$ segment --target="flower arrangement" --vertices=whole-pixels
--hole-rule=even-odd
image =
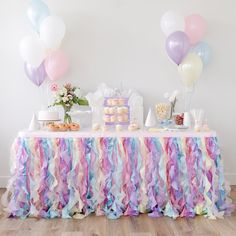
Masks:
[[[175,107],[177,100],[177,96],[179,95],[179,91],[177,90],[175,90],[175,91],[171,93],[171,94],[167,92],[167,93],[164,94],[164,98],[168,99],[169,102],[171,107],[170,115],[170,119],[171,119],[173,114],[175,111]]]
[[[73,86],[69,83],[68,83],[61,87],[60,89],[57,84],[52,84],[51,86],[51,90],[54,94],[55,99],[53,104],[50,106],[62,106],[64,110],[64,122],[67,123],[71,123],[72,121],[72,119],[69,113],[70,113],[71,109],[75,104],[82,105],[88,105],[88,102],[86,98],[82,97],[81,93],[80,88]]]

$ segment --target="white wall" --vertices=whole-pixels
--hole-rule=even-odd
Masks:
[[[146,109],[161,99],[164,92],[173,90],[177,88],[181,89],[181,85],[176,68],[169,60],[164,49],[165,38],[159,26],[160,16],[171,8],[184,14],[198,13],[205,17],[208,23],[208,32],[205,39],[212,47],[214,51],[214,57],[212,63],[205,71],[197,86],[193,101],[193,107],[201,107],[206,110],[210,126],[218,132],[222,152],[227,175],[236,185],[236,151],[235,138],[236,130],[235,126],[236,116],[235,104],[236,96],[236,65],[235,60],[236,48],[235,44],[236,40],[236,0],[230,0],[221,1],[209,0],[116,0],[45,0],[54,14],[63,17],[67,27],[67,32],[63,47],[70,57],[71,65],[70,71],[65,80],[81,86],[87,91],[94,90],[99,83],[105,82],[112,86],[119,86],[121,81],[127,87],[131,87],[141,91],[144,97]],[[39,109],[46,95],[42,90],[36,88],[26,77],[23,70],[23,63],[18,52],[18,44],[20,39],[32,30],[26,16],[26,11],[29,1],[1,0],[0,14],[0,113],[0,184],[4,185],[9,173],[9,154],[10,146],[18,131],[28,126],[33,112]]]

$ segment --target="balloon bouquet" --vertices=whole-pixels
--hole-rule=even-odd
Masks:
[[[67,72],[69,64],[67,56],[59,48],[63,39],[65,35],[65,24],[59,17],[50,15],[50,12],[48,7],[43,1],[39,0],[31,0],[30,6],[27,11],[27,15],[31,23],[33,28],[36,32],[33,34],[28,35],[21,40],[19,48],[21,56],[25,63],[24,69],[27,76],[36,86],[40,87],[46,79],[47,77],[53,81],[57,80],[63,76]]]
[[[207,43],[201,41],[205,34],[207,26],[205,21],[200,15],[194,14],[188,16],[184,19],[182,16],[177,13],[172,11],[169,11],[163,15],[161,19],[161,27],[163,31],[167,37],[166,42],[166,50],[168,55],[178,67],[178,73],[180,74],[181,78],[186,90],[186,93],[192,93],[193,90],[196,83],[203,71],[203,67],[207,65],[210,61],[212,52],[211,49]],[[185,111],[189,109],[185,107]],[[188,105],[190,107],[190,100]]]

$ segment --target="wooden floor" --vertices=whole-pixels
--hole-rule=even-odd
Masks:
[[[50,220],[29,218],[25,220],[6,218],[1,207],[0,210],[0,236],[9,236],[13,235],[22,236],[58,236],[56,235],[65,236],[91,236],[89,235],[98,236],[143,236],[150,236],[154,235],[159,236],[174,236],[172,235],[181,236],[216,236],[220,235],[225,236],[236,236],[236,213],[222,220],[209,220],[200,216],[193,219],[180,219],[174,220],[168,217],[154,218],[156,219],[150,218],[146,215],[142,215],[138,217],[123,217],[117,220],[109,220],[105,217],[97,217],[92,215],[82,220],[78,220],[68,219],[70,220],[56,219]],[[233,186],[231,195],[235,205],[236,203],[236,186]],[[4,190],[5,189],[0,189],[0,197]]]

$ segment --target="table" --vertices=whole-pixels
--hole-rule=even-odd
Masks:
[[[233,206],[229,197],[229,189],[225,183],[220,152],[215,132],[198,133],[194,132],[164,132],[152,133],[147,131],[125,132],[52,132],[42,131],[32,132],[27,131],[19,133],[12,147],[12,174],[3,201],[10,216],[24,218],[30,216],[45,218],[52,218],[59,217],[80,219],[94,212],[98,215],[105,215],[110,219],[116,219],[123,215],[134,216],[145,213],[152,217],[168,216],[173,218],[182,217],[193,217],[197,215],[203,215],[212,219],[230,214],[233,210]]]

